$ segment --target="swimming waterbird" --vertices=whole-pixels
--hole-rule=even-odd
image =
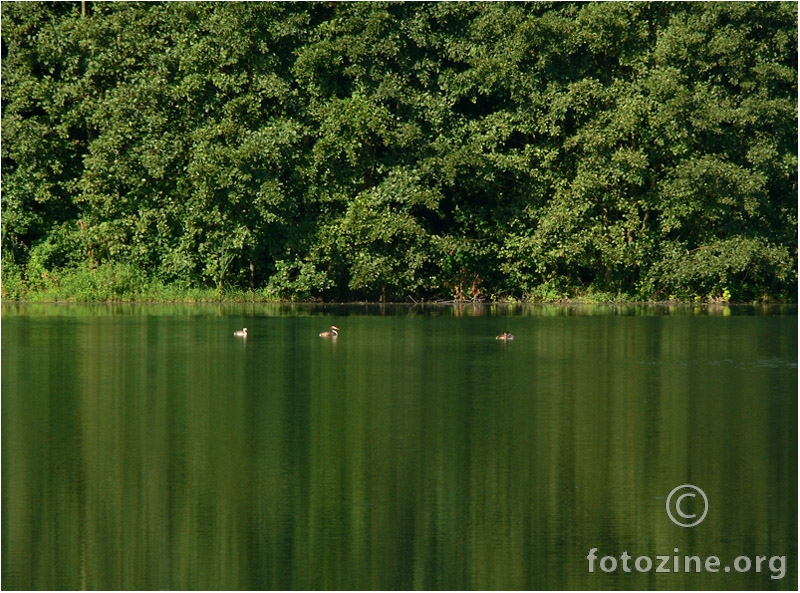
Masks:
[[[322,332],[318,335],[321,337],[326,337],[334,338],[338,337],[339,328],[335,326],[332,325],[330,329],[330,330]]]

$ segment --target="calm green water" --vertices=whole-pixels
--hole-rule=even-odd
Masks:
[[[3,589],[797,589],[797,391],[797,309],[616,307],[491,307],[73,306],[4,305],[2,320],[2,585]],[[692,529],[676,526],[666,514],[666,498],[672,489],[687,482],[702,488],[709,500],[706,520]],[[720,558],[719,572],[685,573],[683,555]],[[680,572],[657,573],[658,555],[680,556]],[[343,330],[336,342],[317,337],[333,323]],[[617,570],[606,574],[599,565],[604,556],[616,556]],[[493,338],[506,328],[518,337],[508,345]],[[244,325],[251,330],[246,342],[231,335]],[[684,498],[684,514],[703,509]],[[593,573],[586,556],[598,547]],[[624,551],[631,556],[628,573],[622,569]],[[755,571],[756,556],[768,557]]]

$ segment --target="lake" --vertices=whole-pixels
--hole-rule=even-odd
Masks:
[[[476,305],[405,306],[327,305],[2,305],[2,588],[14,589],[797,589],[798,396],[796,307]],[[337,340],[317,336],[333,324],[342,329]],[[506,329],[517,337],[509,343],[494,338]],[[248,338],[234,338],[233,331],[247,326]],[[676,490],[687,483],[703,491]]]

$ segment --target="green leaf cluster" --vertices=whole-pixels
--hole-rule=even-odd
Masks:
[[[2,4],[2,237],[4,296],[19,296],[57,278],[84,278],[94,270],[130,295],[135,284],[257,292],[283,299],[556,299],[606,293],[632,299],[795,300],[797,288],[797,4],[782,2],[702,3],[414,3],[392,2],[348,3],[89,3],[84,15],[80,3],[6,2]],[[92,289],[99,298],[114,298],[119,293]]]

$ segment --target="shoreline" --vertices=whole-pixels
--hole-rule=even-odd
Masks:
[[[367,301],[363,300],[345,301],[299,300],[242,299],[232,298],[208,299],[109,299],[99,300],[55,299],[8,299],[4,298],[0,300],[1,305],[140,305],[243,305],[316,306],[390,306],[399,307],[460,306],[559,306],[593,305],[614,306],[681,306],[704,307],[752,307],[797,306],[797,301],[761,301],[755,302],[735,301],[644,300],[598,300],[589,299],[529,300],[520,299],[508,300],[431,300],[407,301]]]

